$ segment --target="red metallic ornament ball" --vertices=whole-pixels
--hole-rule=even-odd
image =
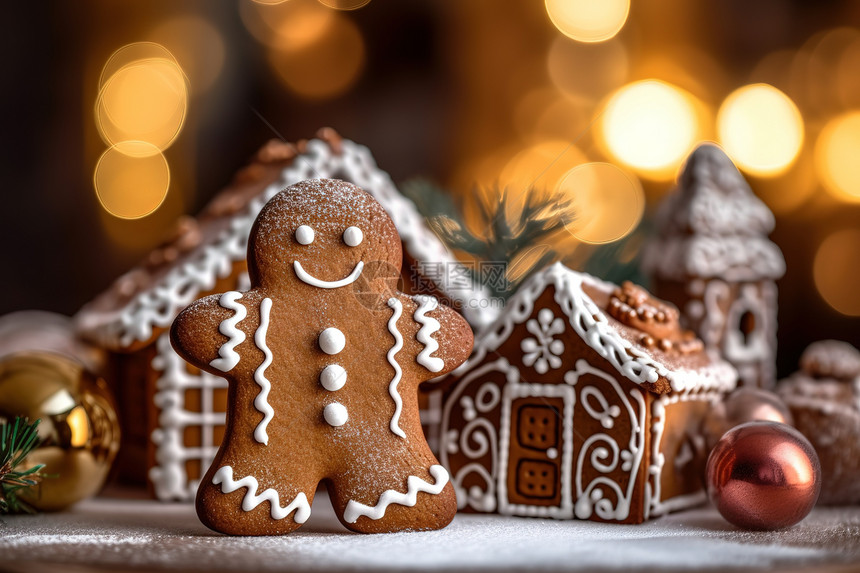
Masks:
[[[727,431],[743,423],[754,421],[768,421],[784,423],[793,426],[793,419],[790,411],[779,396],[771,392],[761,389],[749,387],[743,387],[734,391],[726,397],[724,401],[716,403],[707,414],[705,421],[705,434],[708,442],[708,446],[712,448]]]
[[[713,449],[708,459],[706,472],[709,497],[724,518],[738,527],[755,530],[769,530],[789,527],[799,522],[811,511],[817,500],[821,489],[821,472],[818,456],[809,441],[794,428],[777,422],[756,421],[743,424],[728,431]]]

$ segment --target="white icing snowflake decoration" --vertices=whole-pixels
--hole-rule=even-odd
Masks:
[[[559,368],[562,363],[560,356],[564,350],[563,341],[552,338],[564,331],[564,321],[559,317],[555,317],[552,311],[547,308],[543,308],[538,313],[537,319],[531,319],[526,322],[526,329],[535,336],[527,338],[521,341],[521,348],[524,353],[523,362],[526,366],[532,366],[540,374],[545,374],[550,368],[555,369]]]

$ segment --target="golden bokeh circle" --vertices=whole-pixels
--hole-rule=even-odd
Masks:
[[[553,25],[562,33],[572,39],[582,42],[590,43],[606,41],[614,37],[623,27],[629,14],[630,0],[545,0],[546,11]]]
[[[322,4],[333,9],[345,11],[350,11],[359,9],[369,4],[371,0],[317,0]]]
[[[860,111],[853,111],[839,116],[829,121],[821,131],[815,145],[815,165],[817,174],[826,190],[838,199],[850,202],[860,202],[860,171],[857,167],[860,156]]]
[[[644,211],[645,201],[644,192],[641,184],[637,178],[612,164],[603,162],[591,162],[575,167],[568,172],[559,185],[559,189],[563,194],[572,198],[572,205],[575,219],[567,225],[568,231],[581,242],[592,244],[603,244],[613,242],[623,238],[633,231],[641,220]]]
[[[720,142],[739,167],[748,172],[763,177],[781,175],[792,165],[802,148],[804,137],[804,122],[799,110],[792,100],[780,90],[768,84],[750,84],[737,89],[724,100],[717,114],[717,131]]]
[[[829,235],[819,246],[814,259],[813,274],[816,287],[823,299],[834,309],[840,313],[849,316],[860,316],[860,296],[858,296],[857,285],[860,281],[860,229],[851,228],[837,231]]]
[[[356,82],[364,68],[365,58],[365,46],[363,38],[357,26],[350,20],[334,12],[334,16],[325,35],[302,49],[272,50],[269,55],[270,64],[283,84],[291,91],[304,98],[321,100],[333,98],[345,92]]]
[[[188,105],[188,90],[186,77],[175,60],[161,57],[135,60],[127,63],[106,77],[101,87],[95,107],[96,125],[104,141],[111,146],[124,141],[146,141],[160,152],[170,146],[179,134],[186,118]]]
[[[285,2],[267,3],[241,2],[239,6],[239,14],[247,30],[259,41],[272,48],[286,52],[302,50],[324,40],[330,34],[330,26],[339,14],[313,0],[301,1],[289,0]]]
[[[184,15],[162,22],[150,33],[150,37],[161,44],[168,45],[188,77],[191,85],[191,95],[195,97],[209,90],[221,74],[226,55],[224,40],[218,29],[207,19],[193,15]]]
[[[144,217],[155,211],[163,202],[167,195],[170,183],[170,171],[165,156],[150,143],[141,141],[125,141],[110,147],[101,156],[96,165],[93,180],[97,198],[104,209],[116,217],[124,219],[136,219]]]
[[[661,80],[648,79],[631,83],[621,88],[609,97],[600,116],[598,134],[599,142],[612,158],[646,177],[659,180],[669,180],[674,177],[678,168],[701,135],[701,104],[689,92]]]

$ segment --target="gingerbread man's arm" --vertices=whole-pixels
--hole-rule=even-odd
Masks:
[[[253,291],[246,293],[231,291],[226,293],[207,296],[193,303],[180,313],[174,321],[170,333],[171,343],[176,352],[192,365],[214,374],[222,376],[229,372],[239,369],[240,358],[236,348],[248,340],[253,344],[254,333],[260,322],[260,302],[262,297]]]
[[[446,374],[452,371],[466,360],[471,353],[473,346],[473,336],[471,328],[463,317],[431,296],[419,295],[413,297],[401,294],[398,298],[402,305],[403,310],[398,325],[404,334],[404,356],[413,356],[415,361],[427,374],[425,380]]]

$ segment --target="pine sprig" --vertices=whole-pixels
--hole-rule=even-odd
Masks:
[[[523,195],[522,206],[506,188],[500,192],[480,188],[474,192],[475,226],[484,230],[479,234],[473,233],[459,214],[447,215],[442,213],[428,219],[433,230],[450,248],[464,252],[481,261],[504,262],[510,270],[517,266],[516,274],[508,273],[508,284],[488,284],[494,295],[506,298],[512,291],[514,286],[525,278],[534,270],[541,269],[557,258],[558,254],[550,247],[556,235],[564,230],[575,218],[571,199],[556,193],[539,192],[529,188]],[[528,256],[532,251],[542,252],[539,256]],[[481,276],[476,276],[477,281],[481,282]]]
[[[34,509],[28,504],[19,498],[18,494],[21,490],[35,486],[45,477],[41,472],[44,464],[38,464],[26,469],[18,469],[25,459],[39,444],[39,438],[37,430],[40,420],[30,423],[27,418],[16,417],[13,422],[0,424],[0,514],[15,513],[33,513]]]

